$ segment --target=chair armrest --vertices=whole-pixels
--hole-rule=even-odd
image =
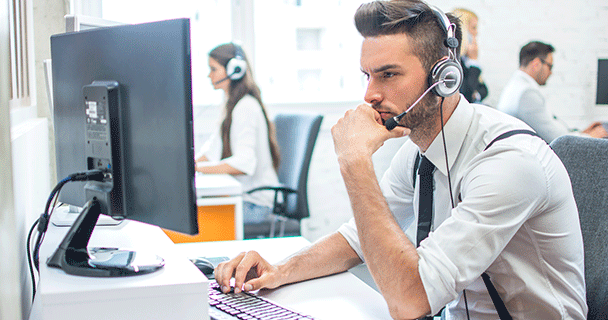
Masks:
[[[248,194],[254,193],[254,192],[267,190],[275,192],[274,198],[273,209],[273,214],[280,215],[286,217],[290,217],[286,211],[287,207],[286,203],[288,198],[287,195],[292,194],[297,194],[297,190],[288,187],[282,186],[264,186],[258,187],[253,189],[245,192]],[[279,194],[283,195],[279,201]]]
[[[296,193],[298,192],[294,189],[282,186],[261,186],[263,187],[258,187],[248,191],[245,192],[249,194],[250,194],[254,192],[266,190],[271,190],[276,192],[289,193]]]

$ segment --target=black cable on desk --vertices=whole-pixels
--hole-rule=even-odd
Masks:
[[[59,194],[64,185],[72,181],[103,181],[105,176],[105,172],[101,170],[96,169],[72,174],[60,181],[51,192],[47,201],[44,212],[41,215],[34,223],[30,229],[27,239],[26,247],[28,259],[28,265],[30,272],[32,283],[32,302],[34,301],[36,290],[36,281],[34,271],[34,266],[39,273],[39,254],[40,248],[49,225],[51,216],[55,207]],[[38,235],[34,246],[34,251],[32,255],[31,251],[31,242],[33,233],[37,226]]]

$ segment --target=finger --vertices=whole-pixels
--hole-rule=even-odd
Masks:
[[[239,293],[242,291],[243,285],[247,279],[247,276],[252,268],[256,266],[260,262],[261,258],[257,252],[251,251],[246,253],[242,260],[236,267],[234,275],[235,280],[234,291],[235,293]]]
[[[388,132],[391,134],[391,138],[397,138],[409,135],[411,131],[410,129],[404,127],[398,126]]]
[[[262,276],[255,278],[251,279],[244,284],[244,290],[247,291],[253,291],[261,289],[267,287],[268,280],[269,276],[268,274],[263,274]]]
[[[220,285],[222,292],[226,293],[230,291],[230,281],[237,267],[241,262],[245,255],[244,251],[238,255],[230,261],[219,263],[214,272],[216,281]]]
[[[382,126],[384,125],[383,120],[381,117],[380,113],[377,110],[373,109],[372,109],[374,112],[374,118],[378,124],[382,125]]]

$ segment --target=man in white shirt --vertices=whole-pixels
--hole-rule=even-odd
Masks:
[[[422,2],[414,1],[379,1],[362,5],[354,16],[357,28],[364,38],[361,53],[361,69],[369,80],[364,104],[347,112],[332,129],[336,152],[353,210],[354,218],[329,235],[278,265],[271,265],[254,251],[244,253],[216,268],[215,277],[225,291],[229,290],[231,276],[235,278],[235,292],[278,287],[282,285],[344,271],[365,261],[394,319],[410,319],[437,314],[445,305],[442,317],[453,319],[497,319],[497,311],[481,279],[482,274],[489,276],[510,315],[516,319],[585,319],[586,312],[582,237],[575,203],[566,170],[548,145],[541,138],[515,130],[531,130],[524,122],[487,107],[468,103],[453,84],[459,81],[454,69],[436,67],[457,63],[451,34],[460,35],[452,29],[457,19],[450,15],[451,22],[445,22],[444,16]],[[406,134],[411,137],[397,153],[380,183],[376,179],[371,156],[385,141]],[[422,213],[432,212],[428,237],[424,238]],[[416,172],[418,154],[421,158],[420,169],[429,163],[437,169]],[[428,186],[429,174],[433,185],[430,203],[422,185]],[[397,121],[400,126],[388,131],[390,121]],[[437,78],[428,70],[436,70],[445,76]],[[505,132],[518,133],[495,141]]]
[[[573,132],[565,123],[557,118],[546,106],[544,97],[540,91],[540,86],[545,85],[552,72],[554,47],[548,44],[533,40],[521,48],[519,57],[520,67],[513,75],[501,94],[497,109],[520,119],[532,127],[543,139],[549,143],[558,137]],[[603,138],[608,137],[608,133],[600,122],[594,122],[581,133],[592,137]]]

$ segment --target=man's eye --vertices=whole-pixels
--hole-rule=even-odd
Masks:
[[[395,74],[391,72],[384,72],[383,74],[383,78],[392,78]]]

